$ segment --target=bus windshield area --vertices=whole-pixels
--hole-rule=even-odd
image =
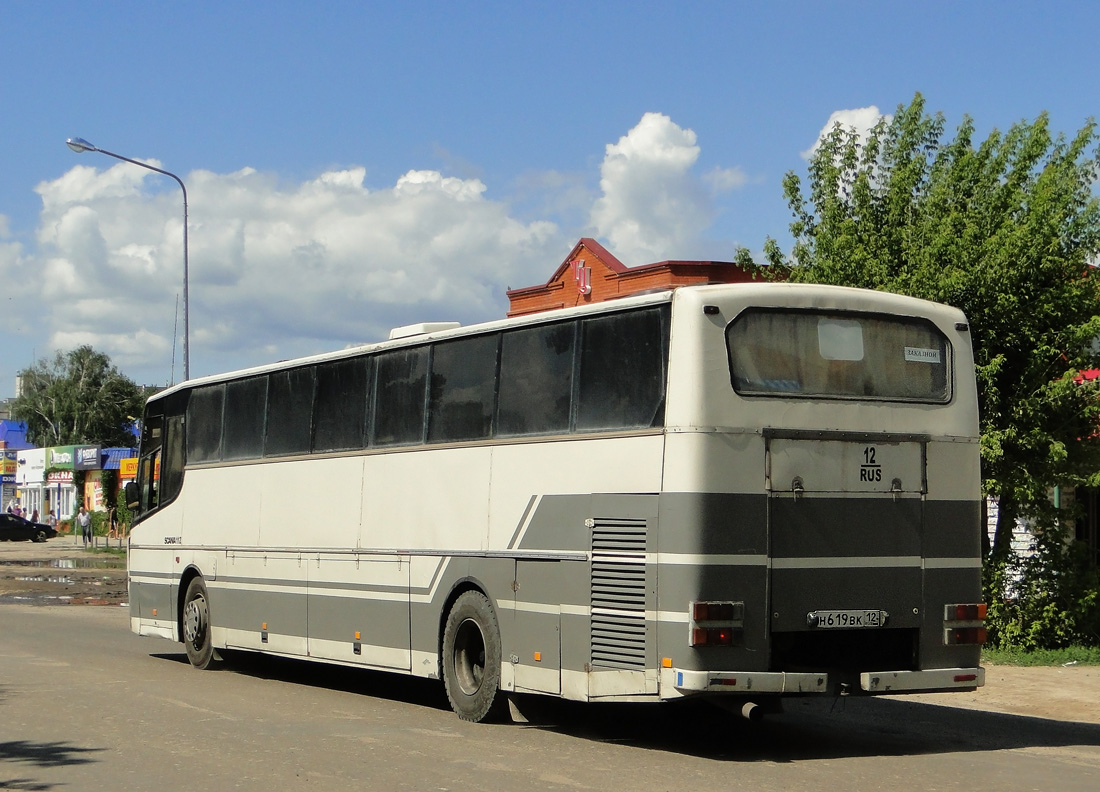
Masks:
[[[950,399],[950,345],[942,333],[928,320],[875,314],[773,309],[751,309],[741,314],[727,327],[726,334],[733,387],[739,394],[945,403]]]

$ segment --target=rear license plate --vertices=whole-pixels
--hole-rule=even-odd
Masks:
[[[825,629],[840,629],[877,628],[885,626],[887,615],[883,610],[822,610],[807,613],[807,622],[810,627]]]

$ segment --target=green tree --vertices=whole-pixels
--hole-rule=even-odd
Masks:
[[[802,180],[792,172],[784,178],[784,192],[795,218],[790,228],[796,241],[789,260],[770,238],[764,250],[775,271],[792,280],[848,285],[897,292],[958,306],[968,315],[975,352],[979,392],[983,488],[1001,502],[992,553],[1006,554],[1016,516],[1050,511],[1049,488],[1095,482],[1100,465],[1100,404],[1094,384],[1077,384],[1073,375],[1096,362],[1091,345],[1100,332],[1100,294],[1095,266],[1100,248],[1100,204],[1092,191],[1099,172],[1096,123],[1091,120],[1071,139],[1052,135],[1046,114],[975,143],[974,121],[965,116],[953,139],[945,139],[943,114],[929,115],[919,93],[908,106],[899,106],[892,119],[883,118],[865,138],[839,125],[825,136],[809,161],[806,195]]]
[[[127,447],[135,444],[131,429],[135,417],[140,415],[146,395],[145,390],[119,372],[107,356],[86,345],[65,353],[58,351],[52,359],[40,359],[32,366],[20,372],[21,392],[12,405],[12,417],[26,422],[29,441],[41,447],[80,444]]]

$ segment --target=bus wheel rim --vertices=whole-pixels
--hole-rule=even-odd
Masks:
[[[485,640],[480,626],[474,619],[466,619],[458,628],[455,639],[454,658],[455,677],[464,695],[474,695],[480,690],[485,670]]]
[[[208,612],[204,598],[200,596],[189,601],[185,607],[184,624],[185,638],[190,643],[197,646],[203,639],[206,633],[207,617]]]

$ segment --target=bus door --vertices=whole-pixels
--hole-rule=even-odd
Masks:
[[[926,441],[921,437],[787,432],[765,432],[769,522],[771,666],[773,670],[853,670],[915,669],[922,602],[922,536]]]

